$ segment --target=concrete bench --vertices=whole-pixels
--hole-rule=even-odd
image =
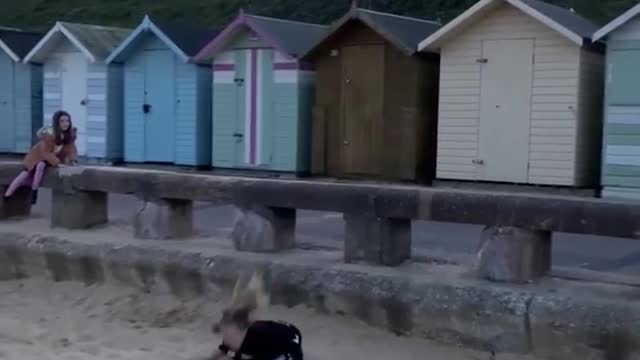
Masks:
[[[477,274],[493,281],[528,282],[546,275],[550,269],[552,231],[638,239],[640,204],[588,198],[533,194],[438,189],[416,186],[304,180],[281,180],[224,176],[114,167],[71,167],[48,172],[43,185],[53,190],[51,226],[71,229],[83,229],[107,223],[108,193],[132,194],[145,201],[134,221],[135,237],[155,239],[189,237],[193,230],[193,201],[235,204],[241,215],[233,226],[232,238],[238,251],[267,252],[283,251],[293,248],[297,209],[339,212],[344,215],[345,233],[344,260],[348,262],[363,261],[371,264],[393,266],[401,264],[411,258],[411,220],[425,220],[485,225],[477,251]],[[28,192],[19,192],[15,197],[0,201],[0,219],[29,215]],[[22,168],[19,163],[0,163],[0,188],[7,185]]]

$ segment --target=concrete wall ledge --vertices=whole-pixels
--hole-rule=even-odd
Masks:
[[[398,334],[424,337],[445,343],[498,352],[531,353],[553,359],[623,359],[616,351],[640,356],[640,289],[636,287],[572,281],[550,278],[524,286],[502,284],[478,280],[458,266],[409,263],[393,268],[369,267],[357,264],[343,264],[339,254],[294,250],[277,254],[247,254],[224,248],[189,246],[179,246],[171,242],[136,242],[124,243],[120,240],[107,241],[92,239],[92,232],[74,232],[72,237],[54,232],[50,235],[2,230],[0,234],[0,280],[45,276],[55,281],[82,281],[88,285],[105,282],[137,287],[146,291],[162,288],[180,297],[209,296],[214,289],[230,289],[238,274],[261,268],[270,270],[272,302],[289,306],[306,305],[327,313],[357,317],[375,326],[384,327]]]
[[[492,191],[441,189],[409,185],[313,180],[289,180],[236,177],[117,167],[76,166],[48,172],[43,185],[64,193],[81,192],[134,194],[144,199],[172,199],[239,204],[254,204],[269,207],[341,212],[345,214],[368,215],[382,218],[424,220],[494,226],[508,226],[537,231],[563,232],[640,239],[640,203],[554,195]],[[6,185],[22,170],[22,164],[14,162],[0,162],[0,185]]]

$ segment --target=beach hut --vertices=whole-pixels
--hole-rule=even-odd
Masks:
[[[246,168],[303,173],[307,173],[309,169],[310,131],[315,74],[309,64],[300,61],[299,57],[325,33],[325,26],[251,15],[242,12],[212,41],[195,57],[197,61],[213,64],[213,166],[225,168]]]
[[[583,187],[594,187],[599,183],[604,61],[604,45],[590,41],[596,27],[573,11],[536,0],[482,0],[420,43],[420,50],[441,51],[441,63],[437,163],[437,178],[444,179]]]
[[[0,28],[0,115],[2,119],[2,125],[0,129],[0,153],[26,153],[34,142],[35,133],[42,123],[42,70],[41,66],[22,63],[23,58],[42,37],[41,34],[27,32],[15,29]]]
[[[125,162],[167,163],[190,166],[210,166],[211,159],[211,67],[192,63],[192,57],[216,34],[212,31],[199,29],[188,26],[159,22],[146,15],[142,22],[128,38],[117,47],[107,60],[108,63],[120,63],[124,64],[125,92]]]
[[[362,9],[353,6],[347,14],[333,24],[328,32],[302,59],[314,63],[317,75],[315,105],[313,111],[312,142],[312,174],[335,177],[374,178],[405,181],[428,180],[432,177],[434,165],[435,132],[437,109],[438,55],[420,54],[417,50],[418,42],[441,27],[437,22]]]
[[[43,64],[43,112],[45,124],[49,124],[55,111],[64,110],[70,113],[74,125],[77,129],[76,145],[80,156],[89,159],[112,162],[122,160],[122,69],[118,66],[106,66],[105,60],[109,53],[130,33],[128,29],[62,22],[57,22],[53,27],[26,56],[24,61],[30,63]]]
[[[607,40],[607,66],[605,100],[605,117],[603,163],[602,173],[603,197],[619,197],[640,199],[640,17],[640,3],[596,32],[594,40]]]

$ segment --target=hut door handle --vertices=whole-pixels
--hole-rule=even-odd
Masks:
[[[350,84],[351,83],[351,79],[346,79],[345,82],[346,84]]]
[[[344,140],[343,143],[346,147],[348,145],[351,143],[347,140]]]
[[[233,136],[234,137],[239,140],[243,138],[243,134],[239,133],[234,133]]]
[[[143,107],[143,111],[145,114],[149,113],[151,109],[151,105],[147,104],[144,104]]]
[[[473,161],[472,159],[472,163],[476,165],[482,165],[484,164],[484,160],[478,159],[474,159]]]
[[[85,106],[87,105],[88,101],[87,99],[82,99],[80,103],[80,105]]]

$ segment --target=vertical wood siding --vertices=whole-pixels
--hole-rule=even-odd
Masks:
[[[197,165],[196,160],[199,135],[196,130],[197,114],[197,77],[196,66],[176,60],[175,65],[176,70],[175,87],[176,91],[175,138],[175,160],[177,164],[192,165]]]
[[[15,90],[16,86],[16,74],[14,62],[4,51],[0,51],[0,110],[4,119],[3,128],[0,134],[0,152],[12,152],[16,144],[16,136],[19,129],[15,108],[16,98]]]
[[[212,72],[210,66],[197,66],[197,126],[196,130],[198,141],[196,163],[200,165],[211,165],[212,157],[212,138],[211,134],[212,130]]]
[[[580,84],[579,89],[576,157],[575,186],[595,186],[599,184],[600,180],[603,131],[603,111],[605,58],[603,54],[582,50],[580,65]]]
[[[574,181],[579,68],[580,48],[544,25],[509,5],[505,4],[469,28],[444,46],[441,53],[440,93],[439,108],[437,178],[472,180],[478,179],[478,171],[472,161],[478,157],[481,84],[481,65],[475,60],[482,57],[482,40],[532,38],[535,42],[529,163],[529,183],[571,185]]]
[[[237,49],[260,48],[271,48],[271,45],[264,41],[263,39],[256,37],[254,33],[248,31],[244,31],[237,34],[227,47],[227,49]]]
[[[243,33],[222,53],[215,58],[213,64],[213,165],[220,167],[258,168],[280,171],[306,171],[308,155],[301,152],[301,148],[308,148],[309,134],[307,124],[304,131],[300,129],[301,121],[309,121],[310,107],[307,100],[307,110],[306,119],[301,118],[301,92],[310,93],[307,88],[312,88],[315,80],[313,72],[299,70],[296,61],[273,49],[260,46],[261,40],[248,40],[247,34]],[[245,80],[240,88],[234,81],[235,77]],[[234,136],[235,132],[244,135],[241,142]],[[256,111],[255,117],[250,116],[255,105]],[[253,72],[257,75],[254,82],[252,76]]]
[[[32,69],[34,66],[26,64],[14,64],[15,74],[15,89],[15,108],[14,106],[16,124],[15,133],[15,146],[13,151],[20,153],[27,152],[32,145],[34,129],[32,128],[33,124],[32,113],[35,109],[42,108],[42,104],[33,104],[33,97],[38,97],[38,94],[41,94],[41,90],[37,88],[33,88]],[[41,115],[39,120],[41,121]]]
[[[221,53],[215,58],[213,64],[213,90],[212,113],[213,122],[212,127],[212,160],[213,166],[228,168],[233,167],[235,163],[235,140],[233,135],[236,131],[236,123],[238,114],[237,93],[237,86],[234,80],[237,74],[236,63],[236,52],[232,50]]]
[[[299,97],[298,104],[298,117],[297,150],[297,172],[306,173],[310,172],[311,154],[312,122],[312,111],[315,98],[315,83],[316,81],[315,72],[310,72],[302,71],[300,75],[300,82],[298,86]]]
[[[640,41],[640,18],[636,16],[636,18],[630,19],[628,22],[618,29],[610,34],[607,41]]]
[[[145,154],[145,131],[144,114],[142,110],[145,102],[145,60],[143,52],[138,52],[129,59],[124,66],[124,155],[125,161],[134,162],[143,162]]]
[[[108,158],[114,161],[119,161],[123,159],[124,153],[124,67],[120,64],[110,64],[108,68],[107,109],[107,132],[106,136],[107,150],[107,154]]]
[[[43,122],[46,126],[51,124],[53,114],[62,108],[62,81],[59,69],[60,64],[53,62],[46,62],[43,67]]]
[[[171,136],[166,142],[173,145],[172,151],[174,155],[172,159],[176,164],[196,166],[201,165],[209,165],[211,161],[211,81],[210,68],[182,62],[176,55],[171,72],[175,74],[172,86],[176,96],[171,98],[175,103],[174,114],[162,114],[173,120],[172,131],[161,136]],[[139,49],[124,63],[124,97],[125,161],[144,162],[148,157],[145,148],[147,133],[145,116],[142,110],[145,103],[145,94],[147,83],[147,76],[164,76],[164,74],[150,73],[147,68],[148,57],[153,56],[156,52],[143,50],[166,50],[167,46],[155,37],[150,37],[139,45]]]
[[[636,17],[610,35],[608,41],[606,77],[605,117],[602,180],[604,186],[603,197],[616,197],[640,200],[640,90],[640,76],[637,71],[638,62],[640,58],[640,19]]]
[[[33,64],[29,66],[30,77],[29,77],[31,93],[30,120],[31,125],[30,130],[30,145],[35,144],[37,140],[36,133],[43,125],[43,66]]]
[[[87,76],[87,121],[86,128],[87,156],[94,158],[105,158],[107,155],[107,123],[108,119],[107,112],[107,87],[108,79],[107,66],[103,64],[96,63],[89,64]]]

